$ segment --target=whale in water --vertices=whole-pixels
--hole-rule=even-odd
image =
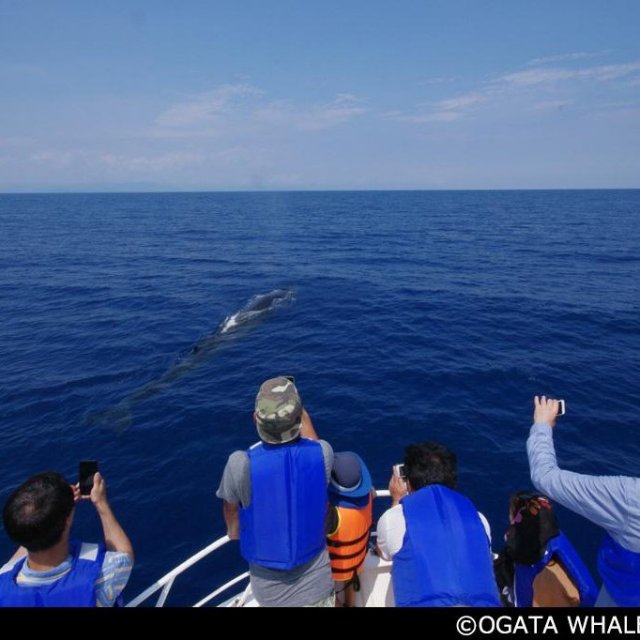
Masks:
[[[134,403],[148,399],[162,392],[167,386],[207,360],[216,349],[231,339],[240,330],[256,324],[267,317],[278,307],[294,300],[294,292],[287,289],[277,289],[268,293],[255,295],[239,310],[225,318],[218,326],[215,331],[196,342],[187,354],[158,378],[137,389],[113,407],[87,417],[86,422],[90,424],[109,424],[119,431],[126,429],[132,422],[132,408]]]

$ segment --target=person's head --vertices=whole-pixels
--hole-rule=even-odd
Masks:
[[[281,376],[267,380],[261,386],[256,397],[254,418],[259,436],[265,442],[271,444],[282,444],[292,441],[300,435],[302,415],[302,403],[295,385],[290,379]]]
[[[366,466],[360,457],[356,454],[352,452],[335,452],[329,487],[329,491],[334,495],[345,498],[362,498],[368,495],[372,488],[372,484],[370,474]]]
[[[534,564],[543,557],[546,546],[549,540],[559,535],[559,528],[552,504],[548,497],[536,492],[520,491],[510,497],[509,504],[509,512],[510,526],[505,537],[506,545],[509,557],[516,562],[528,565]]]
[[[457,482],[457,459],[455,454],[443,445],[433,442],[424,442],[410,445],[405,450],[405,456],[404,460],[406,476],[413,491],[417,491],[427,485],[438,484],[454,489]]]
[[[74,498],[72,488],[60,474],[53,472],[44,472],[31,477],[10,495],[4,507],[3,518],[5,530],[11,539],[31,552],[47,550],[58,543],[71,523],[71,517],[74,507]]]

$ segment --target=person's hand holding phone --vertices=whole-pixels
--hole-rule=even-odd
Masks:
[[[85,499],[90,499],[95,506],[103,504],[107,504],[106,483],[98,471],[98,463],[94,460],[84,460],[79,463],[79,481],[74,490],[74,500]]]
[[[128,537],[117,520],[108,502],[107,497],[106,483],[97,468],[97,460],[85,460],[80,462],[79,471],[79,482],[74,489],[74,500],[89,499],[93,504],[102,525],[106,549],[127,554],[133,561],[134,553],[133,548]]]
[[[79,489],[81,496],[89,496],[93,486],[94,477],[98,470],[98,464],[96,460],[82,460],[79,462],[78,481]]]
[[[398,475],[394,469],[391,476],[388,487],[392,500],[392,506],[398,504],[401,498],[408,494],[408,490],[406,482],[400,475]]]
[[[99,506],[107,503],[107,497],[106,484],[103,478],[99,472],[96,472],[94,476],[93,485],[90,495],[88,497],[90,498],[94,505]]]
[[[560,404],[558,400],[551,399],[543,395],[539,397],[537,396],[534,397],[534,415],[533,417],[534,423],[547,424],[554,428],[556,420],[559,414]],[[563,414],[564,412],[564,402],[562,402],[563,406]]]

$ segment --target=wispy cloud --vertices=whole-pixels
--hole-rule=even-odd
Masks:
[[[571,69],[567,68],[543,68],[531,69],[503,75],[497,78],[494,83],[521,86],[530,86],[555,82],[563,80],[585,80],[608,81],[624,77],[636,72],[640,71],[640,62],[633,62],[624,64],[602,65],[584,68]]]
[[[471,106],[485,100],[485,96],[478,93],[472,93],[439,101],[436,105],[436,109],[443,111],[457,111]]]
[[[364,100],[350,93],[338,93],[333,100],[326,104],[306,106],[297,105],[285,100],[268,100],[265,92],[246,84],[226,85],[168,108],[155,119],[155,124],[160,126],[148,135],[159,138],[198,137],[214,137],[223,133],[233,126],[234,131],[255,131],[256,127],[275,126],[306,131],[312,131],[330,128],[343,124],[364,113],[368,110],[363,106]]]
[[[435,122],[453,122],[463,118],[467,109],[485,100],[486,96],[478,92],[465,94],[434,102],[427,106],[427,110],[411,114],[404,113],[396,111],[387,113],[386,117],[399,121],[417,124]]]
[[[350,94],[339,94],[333,101],[328,104],[303,108],[297,107],[286,102],[273,102],[258,109],[254,115],[256,122],[272,126],[284,126],[303,131],[314,131],[331,128],[344,124],[368,111],[365,107],[361,106],[362,100]]]
[[[610,53],[610,49],[605,51],[595,52],[574,52],[543,57],[534,58],[527,63],[527,66],[541,66],[547,64],[554,64],[562,62],[567,62],[602,57]]]
[[[412,112],[393,110],[380,115],[387,119],[416,124],[456,122],[481,112],[506,114],[527,112],[561,111],[569,105],[580,101],[580,96],[585,96],[591,85],[617,81],[619,86],[634,87],[640,84],[640,60],[625,63],[576,67],[562,66],[529,68],[502,74],[484,81],[473,91],[420,105]],[[566,60],[576,61],[604,54],[576,53],[536,59],[537,64]],[[591,108],[602,110],[602,106],[590,101]],[[589,107],[586,103],[581,110],[585,112]]]
[[[255,88],[245,84],[237,84],[233,85],[225,85],[218,88],[172,106],[156,117],[156,124],[169,127],[186,127],[214,122],[221,117],[229,113],[235,102],[242,98],[259,96],[262,92]]]
[[[554,68],[539,68],[506,74],[499,77],[495,80],[495,84],[513,85],[520,86],[530,86],[540,84],[553,82],[574,77],[576,72],[570,69]]]

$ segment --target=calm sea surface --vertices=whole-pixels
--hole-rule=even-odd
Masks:
[[[406,443],[428,439],[439,440],[458,452],[460,487],[490,519],[496,549],[507,525],[506,506],[510,492],[530,486],[525,447],[535,393],[565,397],[568,411],[555,436],[561,465],[581,473],[640,474],[640,347],[640,191],[514,191],[510,192],[390,192],[0,195],[0,503],[29,474],[55,468],[74,481],[79,459],[96,458],[107,481],[112,506],[136,547],[137,564],[125,596],[129,599],[182,560],[224,533],[221,503],[213,496],[228,454],[257,440],[250,414],[260,381],[277,374],[293,374],[319,434],[339,450],[356,450],[366,459],[377,487],[386,488],[392,464],[401,460]],[[87,420],[93,414],[110,408],[181,361],[195,344],[254,295],[278,288],[294,289],[297,301],[227,342],[200,365],[153,397],[134,404],[128,429]],[[189,604],[244,567],[235,542],[192,574],[177,580],[169,604]],[[596,527],[560,508],[560,523],[592,569],[600,536]],[[92,506],[80,504],[74,525],[77,538],[98,539],[101,531]],[[14,547],[0,529],[0,557],[7,558]]]

